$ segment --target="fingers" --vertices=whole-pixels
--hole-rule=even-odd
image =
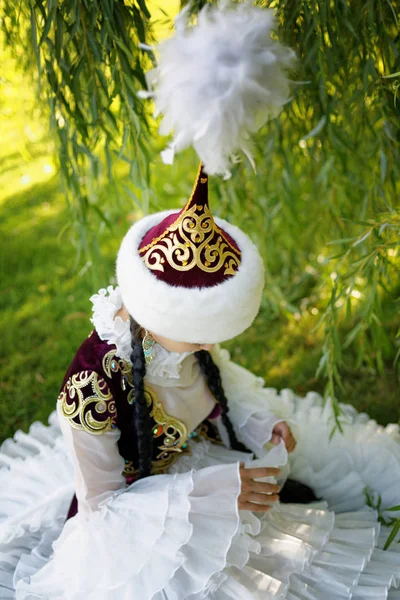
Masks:
[[[271,509],[271,504],[279,500],[279,496],[280,486],[274,483],[255,481],[258,478],[271,477],[279,475],[281,469],[272,467],[252,468],[245,468],[244,464],[242,461],[240,464],[241,488],[241,493],[238,498],[238,507],[242,510],[249,510],[257,512],[265,512]]]
[[[287,452],[290,453],[295,449],[296,445],[296,441],[293,436],[289,429],[289,431],[281,436],[284,442]],[[281,438],[280,437],[278,441],[274,441],[274,438],[276,438],[276,434],[274,434],[271,439],[271,443],[277,444],[278,442]]]
[[[250,493],[244,493],[239,496],[239,500],[243,501],[260,504],[270,504],[279,500],[279,494],[272,494],[256,493],[252,492]]]
[[[245,493],[254,492],[260,493],[267,494],[279,493],[280,489],[280,486],[276,484],[267,483],[250,480],[248,481],[246,480],[242,482],[241,490]]]
[[[269,505],[266,505],[256,504],[249,502],[240,502],[239,500],[238,506],[239,510],[248,510],[254,512],[267,512],[273,508]]]
[[[280,442],[281,438],[282,437],[278,434],[273,434],[270,440],[271,443],[275,445],[276,445]]]
[[[280,474],[280,469],[271,467],[249,468],[245,468],[244,462],[240,462],[240,470],[241,480],[244,481],[259,478],[269,477],[272,476],[276,476]]]
[[[293,452],[296,446],[296,441],[291,433],[287,436],[287,439],[284,438],[286,448],[288,452],[289,453]]]
[[[272,436],[270,441],[275,445],[279,443],[280,439],[283,439],[287,452],[289,453],[293,452],[296,446],[296,441],[294,438],[290,428],[285,422],[279,422],[274,427]]]

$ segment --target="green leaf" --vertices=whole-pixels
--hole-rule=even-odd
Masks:
[[[372,231],[372,229],[371,229],[365,233],[361,238],[357,239],[357,241],[352,244],[352,247],[354,247],[366,240],[371,235]]]
[[[46,39],[52,25],[55,19],[57,10],[56,6],[52,8],[48,14],[41,36],[39,44],[39,48],[43,43]]]
[[[394,525],[387,539],[383,548],[383,550],[387,550],[388,549],[395,539],[400,530],[400,518]]]
[[[145,0],[138,0],[138,4],[144,15],[147,19],[149,19],[151,18],[151,14],[147,8]]]
[[[62,13],[60,9],[57,10],[56,26],[55,37],[55,41],[56,57],[58,61],[60,61],[62,52],[63,40],[63,36],[64,24],[63,17]]]
[[[142,209],[142,205],[139,199],[133,191],[127,186],[123,184],[122,186],[125,191],[128,195],[133,201],[136,206],[141,209]]]
[[[327,121],[327,117],[328,116],[324,115],[313,129],[301,139],[305,141],[319,134],[325,126]]]
[[[400,71],[398,71],[398,72],[384,76],[381,77],[383,78],[392,78],[399,77],[400,75]]]
[[[114,40],[117,45],[126,55],[130,60],[135,61],[135,59],[133,55],[127,46],[121,40],[116,37],[115,36]]]

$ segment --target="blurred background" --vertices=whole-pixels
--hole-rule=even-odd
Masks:
[[[213,212],[242,227],[258,245],[265,260],[267,277],[261,312],[250,329],[226,345],[235,360],[265,378],[267,387],[289,388],[304,396],[310,389],[350,404],[384,424],[400,420],[400,280],[399,276],[400,204],[400,66],[399,7],[389,0],[274,1],[257,3],[274,10],[277,18],[276,36],[294,49],[300,59],[293,78],[293,98],[278,118],[264,126],[255,139],[257,174],[245,159],[234,167],[230,181],[214,178],[210,183],[210,201]],[[0,239],[1,250],[0,441],[37,419],[45,421],[54,408],[64,374],[77,348],[92,329],[90,296],[100,288],[115,284],[114,265],[119,243],[132,222],[148,212],[183,206],[190,194],[199,161],[191,149],[177,156],[173,166],[163,165],[159,154],[169,140],[158,135],[151,101],[140,101],[136,93],[145,87],[144,73],[153,65],[154,53],[138,48],[139,41],[152,45],[170,34],[180,3],[119,0],[39,0],[35,3],[4,0],[0,5]],[[205,2],[196,2],[191,10],[196,13]]]

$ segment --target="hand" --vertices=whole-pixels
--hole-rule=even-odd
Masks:
[[[245,468],[243,461],[240,465],[241,489],[241,493],[238,498],[238,508],[241,510],[248,510],[258,512],[267,512],[272,508],[271,504],[279,499],[280,486],[276,484],[254,481],[254,479],[270,476],[277,476],[280,472],[280,468],[271,468],[267,467],[259,468]]]
[[[296,442],[291,431],[290,427],[284,422],[280,422],[275,425],[272,431],[271,443],[277,445],[283,438],[287,452],[289,453],[293,452],[296,446]]]

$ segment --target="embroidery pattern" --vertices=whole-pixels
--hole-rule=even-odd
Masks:
[[[128,387],[132,388],[128,391],[128,401],[131,405],[134,401],[134,388],[132,378],[131,366],[128,362],[115,356],[115,349],[105,353],[102,362],[102,366],[107,376],[111,378],[113,373],[121,372],[121,387],[125,392]]]
[[[179,457],[183,454],[187,455],[191,455],[192,451],[189,445],[183,449],[181,454],[177,453],[169,453],[167,458],[152,461],[152,469],[151,471],[152,475],[161,474],[167,474],[169,469],[176,461]],[[125,460],[125,467],[122,473],[127,479],[132,481],[127,481],[128,484],[136,479],[139,473],[139,469],[134,468],[133,461],[129,460]]]
[[[117,414],[115,402],[106,382],[106,381],[93,371],[82,371],[71,376],[67,381],[58,397],[58,402],[60,402],[63,416],[69,420],[71,426],[76,429],[83,430],[95,435],[100,435],[116,427]]]
[[[153,438],[155,439],[160,438],[160,444],[158,447],[158,454],[152,464],[152,474],[166,472],[168,469],[181,453],[188,450],[187,443],[188,433],[186,425],[181,421],[167,414],[162,404],[158,399],[155,393],[146,385],[144,392],[147,405],[149,408],[150,416],[155,423],[152,430]],[[115,349],[106,353],[103,358],[102,365],[107,376],[111,377],[113,373],[121,373],[121,386],[124,391],[129,388],[127,399],[130,404],[134,401],[135,392],[132,380],[131,367],[128,362],[115,356]],[[124,477],[133,477],[139,472],[134,469],[132,461],[128,461],[123,472]]]
[[[145,398],[150,411],[150,417],[154,420],[155,424],[152,430],[153,438],[156,439],[162,436],[165,436],[158,448],[158,453],[155,460],[152,461],[152,474],[166,473],[170,467],[182,453],[190,453],[190,449],[187,444],[188,433],[186,425],[182,421],[170,416],[165,412],[164,408],[153,391],[146,387],[145,390]],[[136,477],[138,473],[138,469],[134,469],[132,461],[127,461],[123,473],[126,478]]]
[[[138,251],[148,269],[164,272],[166,260],[173,269],[180,271],[188,271],[196,267],[208,273],[213,273],[224,268],[224,275],[234,275],[241,264],[241,253],[225,236],[214,220],[208,205],[194,204],[194,197],[199,183],[204,184],[208,182],[208,177],[201,177],[202,165],[200,164],[195,184],[190,198],[176,220],[159,236]]]
[[[165,411],[161,403],[153,392],[149,388],[145,388],[145,395],[147,404],[150,409],[150,415],[154,420],[156,424],[152,429],[153,438],[157,438],[165,434],[162,444],[157,448],[161,451],[157,454],[157,459],[167,459],[171,453],[181,453],[184,445],[186,448],[186,443],[188,436],[188,431],[186,425],[178,419],[168,415]]]
[[[194,439],[198,441],[202,438],[213,443],[220,445],[225,445],[221,438],[217,429],[213,424],[203,422],[197,427],[196,431],[197,435]]]
[[[240,266],[240,252],[225,240],[215,223],[210,210],[208,206],[194,205],[181,214],[180,218],[169,228],[169,232],[157,243],[147,250],[143,257],[145,265],[151,270],[158,270],[163,272],[165,261],[174,269],[180,271],[188,271],[196,267],[208,273],[214,273],[224,268],[224,275],[234,275]],[[145,250],[141,248],[140,253]]]

